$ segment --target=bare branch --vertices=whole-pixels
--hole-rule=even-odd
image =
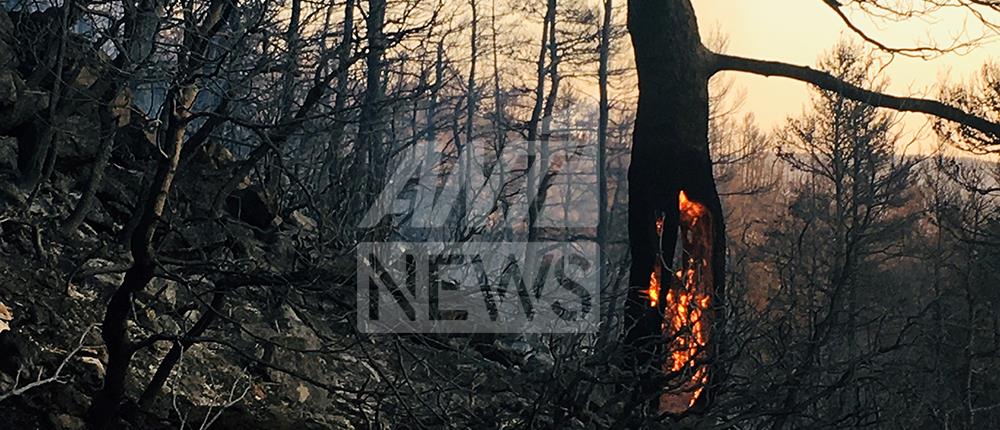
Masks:
[[[866,31],[857,26],[842,10],[843,5],[835,0],[824,0],[824,2],[852,32],[869,44],[873,45],[883,51],[904,56],[927,59],[939,55],[958,50],[972,48],[985,40],[986,36],[971,37],[967,40],[957,40],[948,47],[929,46],[895,47],[886,45],[886,44],[869,35]],[[990,26],[990,22],[975,10],[971,8],[970,12],[977,16],[984,25]],[[912,13],[893,11],[892,12],[906,18],[912,17]],[[874,7],[884,10],[892,9],[873,2]]]
[[[846,82],[828,73],[805,66],[798,66],[780,62],[759,60],[720,54],[712,54],[714,67],[710,72],[727,71],[738,71],[767,76],[779,76],[806,82],[825,90],[837,92],[848,98],[866,103],[873,106],[893,109],[901,111],[922,113],[934,116],[963,125],[993,136],[1000,142],[1000,125],[938,101],[911,97],[899,97],[865,89]]]
[[[65,355],[63,359],[51,375],[43,378],[40,373],[36,380],[32,382],[19,387],[17,386],[21,373],[19,369],[14,387],[10,392],[0,394],[0,403],[9,398],[19,396],[38,387],[52,383],[65,383],[63,371],[69,361],[79,353],[84,348],[87,335],[97,326],[90,324],[80,337],[78,344],[70,351]]]

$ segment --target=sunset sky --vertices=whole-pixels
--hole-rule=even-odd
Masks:
[[[728,36],[728,53],[762,59],[783,61],[801,65],[814,65],[820,54],[827,51],[843,37],[858,39],[821,0],[694,0],[701,31],[706,37],[715,30]],[[1000,60],[1000,41],[970,14],[961,10],[935,12],[933,21],[919,20],[902,24],[873,20],[858,12],[853,13],[856,24],[878,40],[890,46],[911,47],[933,39],[940,46],[948,45],[957,37],[972,37],[987,34],[993,35],[993,39],[968,52],[952,53],[928,60],[896,56],[884,71],[889,81],[888,91],[895,95],[911,95],[936,96],[935,85],[943,81],[958,82],[973,76],[988,59]],[[781,124],[787,116],[799,114],[808,100],[809,89],[805,84],[782,78],[767,78],[740,73],[731,75],[736,79],[736,85],[745,89],[746,95],[744,110],[754,113],[763,128],[770,129]],[[912,114],[904,118],[907,131],[915,131],[925,124],[925,116]],[[932,138],[924,138],[921,143],[925,151],[933,142]],[[1000,15],[992,15],[996,22],[1000,22]]]

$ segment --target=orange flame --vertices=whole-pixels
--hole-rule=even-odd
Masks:
[[[659,302],[661,288],[660,271],[659,264],[656,263],[653,270],[650,275],[649,287],[646,293],[649,298],[649,303],[650,307],[656,308]],[[664,222],[663,215],[657,218],[655,224],[657,237],[658,236],[662,237]]]
[[[663,330],[669,341],[667,347],[670,356],[663,365],[663,371],[681,378],[678,389],[661,395],[659,408],[661,412],[681,413],[692,407],[700,397],[708,380],[708,367],[697,362],[705,353],[709,337],[708,331],[712,289],[711,256],[713,237],[710,213],[705,205],[690,200],[682,190],[679,195],[680,224],[682,245],[681,268],[673,274],[675,278],[665,294]],[[651,274],[648,293],[651,307],[658,306],[662,286],[660,261],[658,257]],[[665,220],[661,217],[656,220],[657,234],[662,237]]]
[[[692,224],[699,218],[707,214],[708,212],[707,208],[703,205],[699,203],[691,201],[683,190],[679,194],[679,207],[682,217],[685,216],[693,220]]]
[[[647,292],[649,299],[651,307],[656,307],[658,303],[659,297],[660,287],[660,283],[659,278],[655,269],[650,276],[650,286]]]

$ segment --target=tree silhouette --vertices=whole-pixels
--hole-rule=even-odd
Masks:
[[[639,93],[629,171],[629,237],[631,254],[630,285],[626,307],[626,341],[633,349],[639,367],[658,362],[659,352],[653,339],[660,337],[663,317],[647,304],[647,290],[650,286],[650,273],[658,259],[670,263],[674,261],[674,251],[680,219],[678,196],[683,190],[690,199],[708,207],[714,232],[710,268],[715,294],[713,324],[722,324],[726,263],[724,215],[714,177],[708,139],[709,101],[708,80],[720,71],[736,71],[795,79],[872,106],[929,114],[990,136],[993,149],[1000,145],[1000,124],[939,101],[918,98],[894,96],[858,86],[829,73],[802,66],[714,53],[703,45],[699,35],[697,16],[690,1],[630,0],[628,7],[628,26],[635,54]],[[944,2],[919,2],[906,11],[894,2],[867,0],[854,2],[864,10],[878,10],[899,16],[933,13],[943,7],[962,6],[975,12],[997,11],[995,3],[975,0],[951,0]],[[839,16],[848,28],[870,43],[884,50],[905,55],[926,56],[969,45],[976,41],[946,47],[923,46],[902,48],[885,45],[861,31],[843,11],[844,5],[835,1],[824,1]],[[715,339],[710,345],[707,361],[725,345],[724,339]],[[707,406],[709,395],[699,397],[695,409]],[[644,384],[645,396],[658,389],[657,384]],[[662,234],[658,234],[657,221],[664,219]],[[978,15],[988,25],[992,25],[984,15]]]

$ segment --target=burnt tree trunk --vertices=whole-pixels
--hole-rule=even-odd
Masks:
[[[386,10],[387,4],[385,0],[368,0],[369,9],[365,18],[367,35],[368,49],[365,60],[365,88],[360,113],[357,141],[359,146],[358,150],[364,162],[357,165],[357,172],[369,178],[365,186],[365,204],[372,200],[382,185],[384,177],[384,156],[386,152],[384,147],[382,118],[383,88],[382,78],[384,55],[387,47],[384,32]]]
[[[709,112],[708,81],[711,74],[711,55],[701,44],[694,11],[689,1],[631,0],[628,6],[628,26],[634,47],[639,89],[639,95],[628,176],[629,189],[628,222],[631,257],[630,280],[625,313],[625,341],[633,357],[635,368],[655,372],[660,371],[664,356],[661,325],[663,318],[659,308],[649,305],[647,291],[658,253],[667,264],[672,264],[680,219],[678,195],[683,190],[691,200],[708,207],[713,222],[714,234],[710,267],[716,296],[708,319],[715,324],[721,323],[719,310],[725,279],[725,235],[721,204],[714,180],[708,142],[708,124]],[[651,382],[639,388],[644,397],[654,398],[659,385]],[[719,345],[718,330],[712,330],[714,338],[709,340],[712,350]],[[657,234],[656,220],[662,216],[664,220],[662,237]],[[704,406],[708,395],[702,395],[697,406]],[[644,378],[645,381],[655,381],[659,378]]]
[[[349,95],[349,68],[352,62],[352,56],[354,29],[354,16],[355,0],[347,0],[344,7],[343,29],[341,39],[337,48],[337,84],[334,91],[333,111],[339,115],[345,111]],[[345,122],[337,121],[332,130],[325,161],[321,176],[322,186],[319,188],[324,190],[337,183],[337,178],[341,177],[339,155],[344,138],[346,126]]]
[[[134,295],[146,287],[153,277],[156,264],[154,259],[153,242],[159,220],[163,215],[184,145],[185,128],[197,91],[192,84],[172,93],[166,104],[172,108],[164,116],[168,121],[164,136],[171,142],[169,157],[160,159],[144,206],[136,209],[142,212],[137,225],[130,238],[130,248],[133,260],[132,266],[126,271],[123,281],[113,294],[106,308],[101,327],[101,334],[108,353],[108,361],[102,387],[93,397],[88,413],[88,427],[93,430],[118,428],[131,362],[136,350],[127,330]]]
[[[168,94],[161,117],[163,126],[161,137],[169,150],[158,162],[145,197],[136,208],[136,223],[129,236],[129,247],[133,262],[107,304],[101,326],[101,336],[107,350],[108,356],[103,385],[92,398],[87,414],[87,427],[92,430],[122,428],[119,418],[134,412],[135,404],[125,399],[127,385],[133,356],[138,350],[128,331],[133,299],[153,279],[156,266],[154,244],[158,224],[164,213],[185,145],[187,128],[191,119],[191,110],[199,93],[200,80],[192,73],[178,76],[179,85]],[[190,71],[198,70],[205,65],[206,53],[211,45],[210,41],[217,34],[236,8],[236,3],[224,0],[214,0],[210,4],[200,24],[195,24],[192,16],[185,22],[183,48],[179,63],[179,70]]]
[[[650,273],[660,271],[655,263],[659,261],[666,265],[689,266],[687,254],[680,264],[673,262],[680,218],[679,195],[682,190],[690,200],[707,208],[712,232],[711,258],[705,268],[711,276],[706,291],[712,293],[711,305],[705,309],[705,316],[713,327],[706,332],[713,333],[702,360],[709,365],[708,385],[719,380],[721,367],[715,365],[725,343],[722,335],[725,276],[725,232],[721,205],[714,181],[708,143],[708,79],[718,71],[739,71],[765,76],[778,76],[805,82],[872,106],[932,115],[993,137],[1000,136],[1000,124],[935,100],[895,96],[866,89],[822,71],[790,64],[711,53],[701,44],[695,15],[690,0],[630,0],[628,26],[632,38],[639,81],[639,95],[629,173],[629,236],[632,259],[625,319],[627,332],[625,339],[635,368],[644,372],[643,376],[661,374],[659,378],[643,378],[639,393],[652,400],[660,380],[674,378],[666,368],[663,329],[663,301],[655,300],[650,289]],[[684,412],[697,411],[707,406],[710,395],[695,396],[698,402]],[[657,219],[664,219],[662,235],[657,233]]]
[[[194,325],[179,339],[175,341],[166,355],[160,362],[153,376],[140,396],[138,402],[139,409],[145,409],[150,405],[167,381],[173,369],[181,359],[184,352],[194,344],[196,339],[202,335],[213,323],[225,305],[226,295],[225,291],[216,291],[211,302],[206,306],[204,312]]]
[[[609,117],[609,100],[608,87],[610,46],[611,42],[610,38],[613,12],[613,0],[604,0],[602,23],[600,29],[598,84],[599,90],[599,109],[596,172],[598,183],[598,222],[596,236],[599,253],[598,278],[598,285],[601,290],[603,299],[606,304],[601,317],[601,327],[600,331],[601,339],[606,339],[607,334],[614,325],[612,316],[615,312],[615,305],[619,296],[613,292],[617,290],[606,285],[607,271],[607,243],[608,193],[606,168],[607,150],[607,140]]]

